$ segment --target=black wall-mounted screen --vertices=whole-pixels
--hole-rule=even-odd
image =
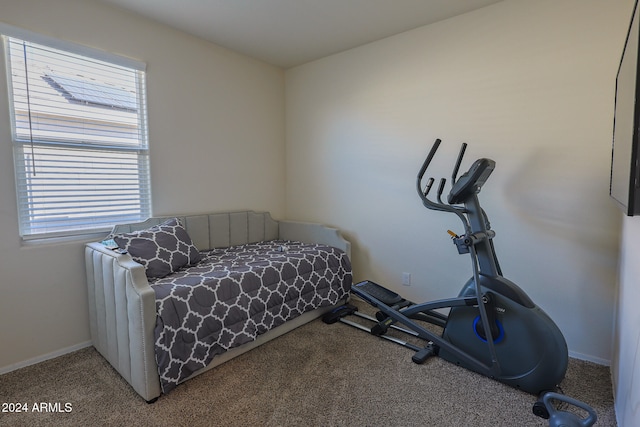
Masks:
[[[640,125],[640,91],[638,62],[640,43],[638,0],[636,0],[616,80],[616,86],[613,141],[610,188],[610,195],[622,208],[628,216],[640,214],[640,168],[638,162],[639,152],[638,148],[640,135],[639,129]]]

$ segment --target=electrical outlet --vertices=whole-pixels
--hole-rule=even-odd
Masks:
[[[402,275],[402,285],[406,286],[410,286],[411,284],[411,273],[405,272],[403,272]]]

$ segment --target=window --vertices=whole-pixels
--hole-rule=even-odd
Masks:
[[[20,234],[25,239],[85,233],[107,229],[116,223],[143,220],[150,215],[150,193],[144,64],[79,47],[38,37],[23,37],[24,31],[15,37],[15,28],[2,26],[8,76]]]

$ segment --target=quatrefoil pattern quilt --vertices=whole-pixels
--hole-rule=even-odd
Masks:
[[[155,348],[162,391],[167,393],[196,371],[208,365],[215,356],[233,348],[254,340],[259,335],[313,309],[334,305],[348,295],[352,281],[350,261],[343,251],[329,246],[286,241],[269,241],[203,252],[199,263],[152,282],[156,296],[157,320],[155,331]]]

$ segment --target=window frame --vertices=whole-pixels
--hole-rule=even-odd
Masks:
[[[146,97],[146,63],[77,44],[48,37],[15,27],[0,22],[0,35],[2,39],[3,53],[7,75],[7,89],[11,127],[11,138],[14,155],[14,176],[16,188],[16,204],[21,238],[26,241],[31,240],[89,235],[109,231],[117,221],[95,225],[79,225],[83,220],[70,221],[64,224],[69,229],[34,231],[33,223],[28,218],[30,209],[24,206],[24,199],[33,204],[27,189],[26,176],[29,167],[24,164],[24,149],[35,146],[65,150],[75,147],[80,150],[98,150],[122,153],[132,153],[139,176],[135,182],[137,191],[141,193],[139,209],[125,221],[142,221],[151,216],[151,176],[149,160],[150,154],[148,132],[148,115]],[[73,137],[67,141],[57,141],[45,138],[37,141],[32,140],[27,142],[19,135],[16,119],[16,105],[14,101],[14,87],[9,45],[11,39],[16,39],[92,59],[128,69],[135,73],[136,89],[135,95],[139,110],[136,114],[137,120],[136,125],[137,144],[120,144],[113,142],[97,143],[93,141],[81,142],[73,141]],[[75,206],[71,214],[78,214],[88,206],[86,201],[84,205]],[[61,117],[68,117],[69,112],[65,110]],[[108,216],[108,222],[117,215]],[[87,214],[99,213],[97,209]],[[26,190],[20,190],[21,184]]]

